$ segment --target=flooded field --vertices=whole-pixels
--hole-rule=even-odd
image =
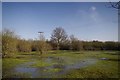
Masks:
[[[102,55],[100,59],[94,56],[98,55],[98,57],[99,57],[99,53],[93,56],[93,54],[86,56],[88,57],[82,57],[87,55],[83,54],[74,54],[77,56],[72,56],[72,53],[71,55],[65,54],[64,54],[57,56],[57,54],[56,54],[52,56],[50,56],[49,55],[39,58],[37,58],[33,55],[30,55],[31,57],[26,59],[26,58],[19,58],[21,59],[25,59],[27,60],[25,61],[24,61],[12,67],[6,68],[3,68],[4,73],[3,71],[3,77],[14,78],[22,78],[20,77],[29,78],[47,78],[60,77],[64,77],[62,76],[67,75],[75,70],[85,69],[89,67],[90,65],[90,67],[95,65],[101,61],[103,61],[103,62],[108,59],[106,57],[104,60],[104,56],[102,60]],[[5,66],[4,65],[10,65],[4,62],[3,65],[3,67]],[[102,64],[98,64],[100,67],[101,65]],[[102,66],[107,66],[105,65],[107,64],[103,65]],[[31,58],[32,56],[34,57],[32,58]],[[27,56],[29,56],[28,54]],[[12,61],[11,62],[12,64]]]
[[[64,60],[66,60],[58,57],[59,58],[49,57],[47,58],[46,58],[43,60],[47,63],[52,64],[52,62],[54,62],[56,63],[50,66],[40,67],[31,67],[31,64],[32,66],[35,62],[35,60],[31,61],[32,62],[27,62],[23,64],[21,64],[17,66],[14,68],[13,69],[14,72],[19,73],[26,73],[31,74],[29,75],[33,78],[40,77],[50,77],[54,75],[58,76],[61,75],[65,74],[66,73],[72,69],[77,69],[81,68],[94,64],[96,61],[96,59],[88,59],[82,60],[72,64],[64,64]],[[20,76],[15,76],[18,77]]]

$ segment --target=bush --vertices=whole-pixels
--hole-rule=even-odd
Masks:
[[[19,40],[18,46],[16,47],[18,47],[18,51],[23,52],[31,52],[32,51],[31,48],[31,43],[29,41],[23,40]]]
[[[17,38],[14,32],[8,29],[4,29],[2,33],[2,56],[5,57],[10,57],[14,56],[14,55],[17,50],[17,46],[16,48],[17,44]]]

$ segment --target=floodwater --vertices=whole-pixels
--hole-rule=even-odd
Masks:
[[[39,78],[43,77],[43,78],[45,77],[50,78],[54,76],[56,76],[60,77],[58,76],[63,75],[67,73],[71,70],[83,68],[90,65],[95,64],[97,60],[95,59],[90,59],[78,60],[78,61],[71,64],[64,64],[65,60],[67,60],[67,58],[57,57],[58,58],[54,57],[46,57],[48,58],[44,58],[43,61],[51,64],[54,62],[56,63],[50,66],[40,67],[34,67],[30,66],[30,65],[34,64],[36,60],[34,59],[29,62],[27,62],[23,64],[18,65],[14,68],[13,69],[12,71],[15,73],[23,73],[30,74],[30,77],[33,78]],[[20,75],[16,76],[14,77],[20,77],[18,76]]]

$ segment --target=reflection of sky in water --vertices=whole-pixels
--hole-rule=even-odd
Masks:
[[[14,72],[26,73],[30,73],[32,78],[42,77],[46,76],[44,77],[51,77],[55,75],[58,76],[64,74],[73,69],[77,69],[82,68],[95,63],[96,61],[96,59],[88,59],[79,61],[73,64],[60,64],[65,62],[63,61],[67,59],[60,58],[50,57],[44,59],[43,60],[48,63],[57,62],[51,66],[43,67],[35,68],[31,67],[27,67],[27,66],[31,66],[30,65],[35,63],[35,61],[25,63],[25,64],[18,65],[14,70]],[[49,70],[54,70],[55,69],[60,69],[60,70],[53,72],[55,71],[51,71]]]

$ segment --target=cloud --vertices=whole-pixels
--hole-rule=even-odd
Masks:
[[[96,7],[94,6],[92,6],[88,8],[88,12],[87,10],[81,10],[83,9],[79,10],[78,11],[78,15],[80,15],[83,20],[84,18],[88,20],[89,21],[91,21],[96,22],[99,18],[99,14]]]
[[[96,7],[94,6],[93,5],[90,9],[93,11],[96,11]]]
[[[98,14],[96,13],[91,13],[90,16],[91,18],[95,23],[98,19]]]
[[[101,23],[102,17],[99,13],[100,12],[96,9],[98,8],[94,6],[90,6],[87,10],[79,9],[77,13],[77,15],[79,15],[81,19],[81,21],[85,22],[83,21],[85,21],[91,24],[96,25],[96,24]]]
[[[93,7],[90,7],[90,16],[91,18],[95,23],[98,19],[99,21],[100,16],[99,18],[99,13],[97,12],[97,8],[95,6],[91,6]]]

